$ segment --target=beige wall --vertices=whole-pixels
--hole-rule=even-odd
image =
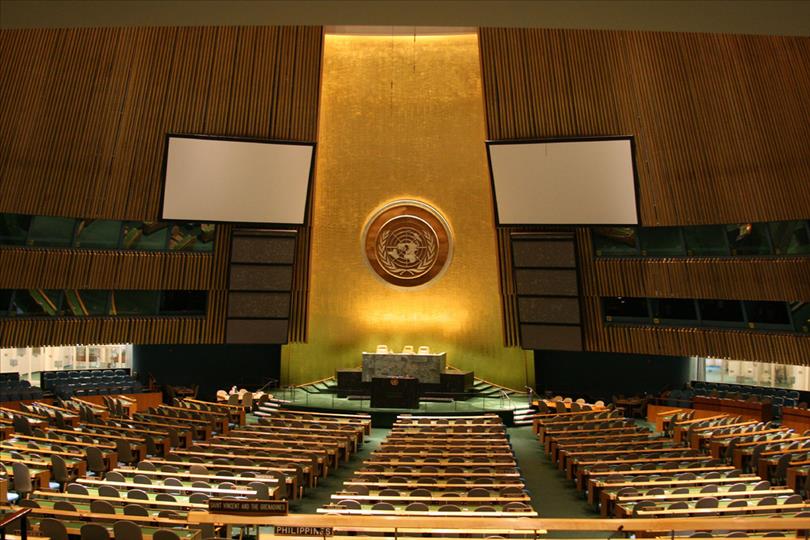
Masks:
[[[503,385],[521,387],[533,378],[531,353],[503,346],[496,241],[490,183],[486,167],[484,117],[477,35],[440,36],[325,36],[313,221],[308,343],[284,347],[283,376],[288,383],[300,383],[333,375],[336,368],[359,366],[361,353],[383,343],[397,349],[407,344],[447,351],[449,364],[476,371],[476,375]],[[399,198],[419,199],[441,210],[451,227],[455,241],[453,258],[445,274],[419,289],[401,289],[382,282],[368,267],[360,245],[364,223],[382,205]]]

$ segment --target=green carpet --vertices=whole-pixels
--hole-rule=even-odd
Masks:
[[[383,439],[388,435],[389,429],[372,428],[370,436],[366,437],[362,446],[357,453],[352,456],[348,463],[341,463],[339,468],[330,472],[328,477],[320,480],[317,487],[307,489],[304,498],[290,502],[290,513],[315,513],[316,509],[330,502],[332,494],[341,491],[344,481],[349,480],[357,469],[362,468],[363,462],[380,444]]]
[[[507,429],[514,452],[531,497],[531,503],[541,517],[558,518],[599,518],[597,511],[591,509],[582,495],[546,457],[531,428],[522,427]],[[304,498],[291,503],[290,510],[294,513],[315,513],[316,509],[328,503],[331,499],[331,495],[341,490],[344,481],[350,479],[356,470],[362,467],[363,462],[380,444],[388,434],[388,429],[374,428],[358,453],[353,456],[349,463],[344,463],[326,479],[322,480],[316,488],[308,489]],[[553,533],[550,537],[594,537],[607,536],[591,533],[572,533]]]
[[[566,479],[565,474],[554,466],[545,454],[543,448],[530,427],[508,428],[513,450],[527,488],[530,493],[532,505],[541,518],[596,518],[600,517],[597,511],[589,506],[583,494],[577,490],[572,482]],[[562,531],[549,533],[545,538],[607,538],[607,533]]]

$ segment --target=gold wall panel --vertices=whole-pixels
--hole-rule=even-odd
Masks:
[[[485,128],[477,35],[434,36],[325,36],[311,248],[311,271],[308,343],[284,347],[282,375],[288,383],[300,383],[333,375],[336,368],[359,366],[362,352],[384,343],[397,350],[404,345],[428,345],[435,351],[446,351],[450,365],[474,370],[477,376],[508,386],[521,387],[533,379],[532,354],[503,346],[496,235],[484,144]],[[405,289],[385,283],[368,268],[360,241],[365,223],[380,207],[396,199],[418,199],[434,207],[448,219],[455,244],[452,260],[445,274],[422,287]]]

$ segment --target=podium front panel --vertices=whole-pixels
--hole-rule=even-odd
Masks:
[[[371,383],[371,408],[419,409],[418,379],[411,377],[374,377]]]
[[[441,384],[441,374],[446,368],[446,353],[430,354],[364,353],[362,365],[362,382],[371,382],[374,377],[412,377],[425,384]]]

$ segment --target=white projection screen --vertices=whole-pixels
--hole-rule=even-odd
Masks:
[[[202,137],[198,136],[168,135],[167,141],[162,213],[162,219],[204,222],[231,222],[257,224],[292,225],[304,223],[314,150],[314,144],[304,144]]]
[[[490,142],[487,147],[495,196],[498,224],[503,225],[631,225],[638,224],[632,139],[628,137],[617,138],[512,142]]]

